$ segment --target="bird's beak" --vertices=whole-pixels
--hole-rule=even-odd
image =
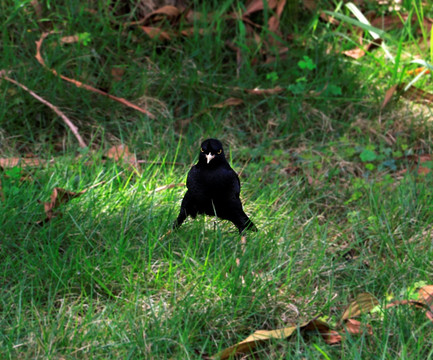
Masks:
[[[210,152],[209,154],[206,154],[205,156],[207,160],[207,164],[209,164],[211,160],[216,156],[214,154],[213,156]]]

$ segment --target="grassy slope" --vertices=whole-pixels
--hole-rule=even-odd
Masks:
[[[29,178],[23,181],[11,173],[0,173],[4,196],[0,209],[0,282],[0,354],[2,358],[195,358],[201,353],[212,354],[239,341],[257,329],[271,329],[310,319],[320,313],[336,322],[348,301],[361,292],[370,292],[383,301],[387,294],[407,298],[407,288],[422,280],[431,284],[433,251],[431,225],[432,175],[398,177],[384,164],[405,151],[430,152],[431,131],[424,113],[401,108],[398,113],[379,113],[380,98],[387,76],[372,58],[355,63],[325,50],[336,47],[340,40],[317,20],[306,23],[298,40],[290,44],[290,58],[267,65],[249,66],[255,52],[245,52],[238,79],[236,75],[236,55],[223,44],[228,36],[242,43],[242,33],[236,25],[222,20],[222,15],[231,9],[231,1],[217,9],[209,22],[195,24],[218,31],[165,44],[151,41],[137,29],[125,34],[111,25],[101,6],[99,19],[71,4],[52,5],[49,17],[62,33],[51,38],[89,31],[92,45],[43,46],[47,63],[62,73],[102,87],[110,86],[110,92],[146,105],[159,117],[153,121],[121,105],[69,85],[49,74],[34,59],[34,42],[41,33],[23,10],[6,3],[1,10],[6,18],[2,38],[5,54],[0,67],[13,70],[12,76],[64,110],[78,126],[93,150],[76,159],[76,141],[51,111],[25,93],[2,80],[0,87],[5,106],[0,107],[0,132],[3,157],[31,152],[45,158],[56,157],[54,165],[23,171]],[[188,222],[177,232],[164,237],[174,218],[185,188],[153,192],[159,186],[181,182],[196,157],[199,141],[210,136],[224,140],[234,169],[242,172],[242,195],[248,212],[261,231],[248,237],[246,252],[242,253],[238,235],[232,225],[206,218]],[[323,352],[331,358],[432,358],[432,327],[421,313],[404,307],[388,311],[385,317],[365,319],[375,328],[372,336],[349,336],[341,346],[328,346],[317,336],[309,338],[299,336],[258,349],[259,358],[318,358]],[[46,201],[55,186],[77,191],[103,180],[107,182],[63,206],[62,215],[41,228],[33,224],[45,216],[38,199]],[[103,151],[118,141],[126,143],[143,159],[159,162],[143,164],[139,177],[126,165],[102,161]],[[307,81],[299,95],[292,92],[269,96],[256,96],[230,91],[230,87],[286,87],[305,77]],[[377,167],[369,172],[359,158],[361,151],[374,148],[379,157],[371,162]],[[243,105],[234,108],[208,109],[232,95],[244,99]],[[341,89],[343,94],[310,95],[329,83]],[[110,81],[111,66],[126,67],[121,83]],[[305,54],[317,67],[310,72],[297,66]],[[199,113],[184,128],[181,123]],[[295,170],[290,174],[283,170],[289,165]],[[171,165],[174,160],[185,165]]]

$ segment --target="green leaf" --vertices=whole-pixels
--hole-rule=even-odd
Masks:
[[[317,66],[313,63],[312,59],[307,56],[303,56],[303,60],[300,60],[298,63],[298,65],[301,69],[305,70],[304,69],[310,70],[310,71],[315,69],[316,67]]]
[[[337,86],[338,85],[329,84],[326,89],[325,92],[327,94],[334,96],[340,96],[342,95],[342,91],[341,87]]]
[[[360,157],[361,161],[364,162],[371,162],[376,160],[377,159],[377,155],[375,151],[367,149],[365,149],[361,152]]]
[[[372,171],[375,169],[375,165],[371,163],[367,163],[366,165],[365,163],[365,166],[367,170]]]

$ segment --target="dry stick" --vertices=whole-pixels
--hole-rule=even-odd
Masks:
[[[20,87],[42,103],[49,107],[59,116],[60,116],[67,125],[71,130],[77,139],[81,148],[83,148],[87,146],[86,144],[78,132],[78,128],[67,118],[65,114],[56,107],[35,93],[24,85],[4,75],[2,71],[0,71],[0,77]]]
[[[125,99],[117,97],[101,90],[95,88],[91,86],[57,73],[56,69],[51,69],[47,67],[41,55],[41,46],[44,39],[49,35],[54,32],[44,32],[38,41],[36,41],[36,53],[35,57],[40,64],[44,67],[49,70],[55,75],[60,77],[60,78],[73,84],[80,88],[85,88],[85,89],[99,94],[121,103],[138,111],[146,115],[151,119],[155,119],[155,115],[144,109],[136,105]]]

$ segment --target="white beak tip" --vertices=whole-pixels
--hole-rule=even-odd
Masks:
[[[205,156],[207,160],[207,164],[209,164],[211,160],[216,156],[214,154],[213,156],[210,152],[209,154],[206,154]]]

